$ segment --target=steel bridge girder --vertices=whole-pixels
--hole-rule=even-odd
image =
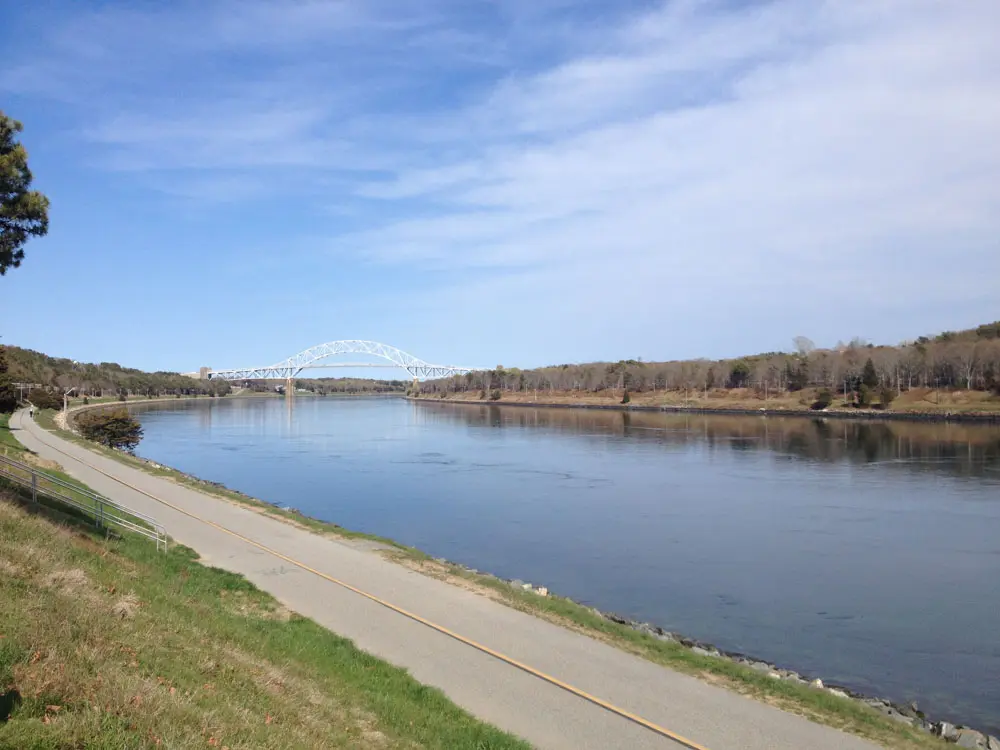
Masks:
[[[377,342],[362,340],[340,340],[317,345],[301,352],[281,362],[264,367],[232,369],[209,372],[208,379],[239,380],[284,380],[294,377],[313,363],[327,357],[340,354],[359,353],[374,355],[387,360],[396,366],[407,371],[410,376],[416,378],[443,377],[470,372],[478,368],[430,364],[394,347]]]

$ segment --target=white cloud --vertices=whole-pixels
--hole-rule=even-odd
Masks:
[[[821,260],[849,240],[847,252],[876,251],[887,240],[919,238],[931,231],[976,227],[985,233],[996,228],[993,209],[1000,193],[988,185],[1000,170],[1000,149],[992,135],[1000,126],[1000,56],[986,31],[1000,13],[987,5],[959,4],[963,9],[948,13],[935,6],[902,24],[896,16],[836,17],[840,5],[826,6],[798,36],[811,39],[810,45],[791,44],[776,30],[805,20],[797,4],[774,4],[765,13],[692,19],[705,46],[689,41],[686,50],[665,50],[647,41],[638,54],[625,47],[614,55],[574,61],[514,85],[504,81],[485,104],[455,114],[456,131],[488,121],[496,129],[484,147],[470,157],[432,169],[401,169],[390,182],[361,187],[362,194],[399,198],[431,197],[447,206],[433,217],[404,221],[363,235],[382,258],[395,246],[414,248],[407,238],[453,248],[452,261],[477,263],[485,254],[496,260],[504,223],[516,232],[498,253],[519,261],[530,244],[544,257],[563,262],[558,234],[601,252],[610,249],[595,238],[610,232],[634,256],[663,260],[663,240],[673,240],[694,250],[727,254],[752,252],[768,259],[778,251]],[[658,76],[678,67],[707,74],[718,70],[715,98],[685,97]],[[532,221],[537,215],[572,219],[555,237]],[[743,41],[720,69],[718,46],[729,38]],[[739,237],[741,250],[718,246]],[[683,25],[672,36],[687,37]],[[542,136],[524,138],[526,129]]]
[[[302,236],[343,261],[422,271],[449,270],[448,287],[410,295],[427,317],[496,296],[526,311],[516,319],[601,330],[610,325],[594,300],[616,297],[615,314],[637,321],[678,319],[700,304],[700,314],[721,320],[733,301],[772,317],[795,312],[819,323],[833,296],[845,307],[910,315],[947,304],[981,316],[1000,289],[1000,48],[995,43],[1000,5],[976,0],[878,0],[862,3],[786,0],[745,4],[680,0],[610,17],[606,6],[522,2],[499,6],[443,0],[432,4],[332,3],[186,5],[183,12],[108,12],[76,21],[58,37],[84,40],[49,52],[44,61],[45,79],[23,78],[21,90],[65,79],[119,98],[89,106],[96,123],[84,131],[104,165],[131,170],[155,189],[196,198],[256,199],[269,178],[293,181],[319,218]],[[132,76],[122,60],[136,54]],[[473,282],[452,285],[465,272]]]

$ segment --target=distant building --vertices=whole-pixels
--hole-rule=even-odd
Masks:
[[[196,372],[192,372],[180,373],[184,376],[196,379],[207,379],[208,375],[211,371],[211,367],[202,367]]]

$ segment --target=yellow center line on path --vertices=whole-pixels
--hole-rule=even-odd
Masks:
[[[104,471],[98,467],[66,452],[35,435],[37,439],[48,447],[153,500],[184,515],[232,536],[276,557],[365,598],[486,654],[632,722],[692,750],[709,750],[706,747],[655,723],[584,691],[555,677],[442,626],[310,566],[228,528],[192,513]]]

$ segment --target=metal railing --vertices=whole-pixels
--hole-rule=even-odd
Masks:
[[[32,502],[38,503],[40,496],[72,508],[93,520],[95,528],[107,530],[112,527],[132,532],[153,540],[158,549],[167,550],[167,536],[162,525],[150,517],[127,508],[107,498],[28,465],[0,455],[0,478],[30,490]]]

